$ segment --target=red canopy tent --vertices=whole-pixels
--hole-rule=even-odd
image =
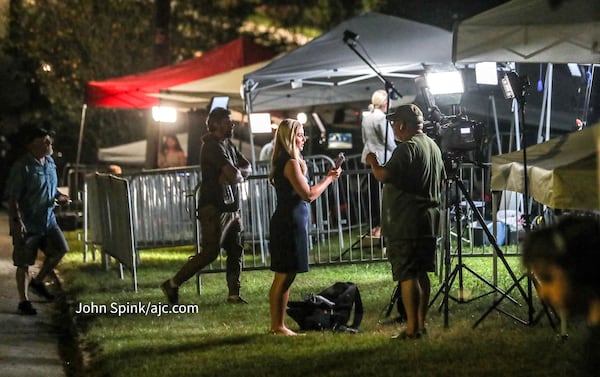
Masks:
[[[149,71],[101,81],[91,81],[86,84],[84,102],[82,113],[76,162],[77,166],[80,160],[85,119],[86,106],[139,109],[148,109],[160,104],[159,93],[173,87],[192,82],[272,59],[277,53],[269,48],[259,45],[248,39],[240,37],[205,53],[200,57],[189,59],[173,65],[163,67]]]
[[[159,104],[158,92],[174,86],[229,71],[241,67],[270,59],[275,56],[275,52],[266,47],[258,45],[250,40],[241,37],[207,52],[199,57],[186,60],[176,64],[141,73],[100,81],[91,81],[87,84],[85,94],[85,104],[89,106],[100,107],[147,109]]]

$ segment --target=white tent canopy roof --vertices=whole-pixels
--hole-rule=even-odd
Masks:
[[[421,74],[425,64],[451,64],[452,33],[440,28],[396,17],[369,12],[343,22],[331,30],[308,43],[274,60],[262,68],[243,76],[250,93],[251,111],[273,110],[335,103],[352,102],[368,100],[375,89],[384,89],[384,83],[377,75],[344,41],[344,32],[348,31],[357,34],[355,49],[368,60],[378,72],[388,79],[401,94],[406,96],[405,101],[411,102],[416,94],[414,78]],[[292,80],[297,84],[292,89]]]
[[[583,64],[600,63],[600,0],[567,0],[562,2],[555,8],[551,8],[549,0],[512,0],[461,22],[456,28],[453,56],[453,61],[458,63],[497,62],[564,63],[579,63]]]

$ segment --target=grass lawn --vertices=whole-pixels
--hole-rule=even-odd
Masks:
[[[291,300],[301,300],[305,294],[318,292],[337,281],[351,281],[357,283],[361,293],[365,311],[359,334],[323,332],[311,332],[297,338],[269,335],[268,291],[272,280],[272,271],[245,271],[242,276],[243,294],[250,305],[227,305],[224,273],[202,274],[202,295],[197,294],[194,278],[180,288],[180,302],[198,309],[197,313],[150,315],[111,313],[111,305],[157,304],[166,302],[158,285],[176,271],[193,252],[191,248],[143,251],[138,271],[139,293],[134,293],[129,275],[120,281],[116,266],[107,271],[97,262],[82,263],[81,248],[72,238],[72,250],[59,266],[81,348],[85,355],[84,369],[74,368],[72,375],[99,376],[220,376],[431,376],[572,376],[584,330],[581,323],[570,324],[568,341],[559,340],[545,316],[534,326],[526,326],[495,310],[475,328],[471,327],[491,305],[495,295],[490,295],[465,303],[450,300],[448,328],[444,326],[444,315],[439,309],[441,296],[433,303],[428,324],[428,337],[415,341],[390,339],[401,327],[397,324],[381,326],[378,322],[389,301],[394,285],[387,262],[315,267],[309,273],[299,275],[292,288]],[[489,287],[463,268],[465,301],[490,291]],[[491,279],[491,258],[465,258],[464,263],[486,279]],[[108,308],[106,313],[75,314],[79,304]],[[521,318],[527,319],[526,306],[521,307],[507,302],[500,306]],[[506,289],[512,282],[502,265],[499,287]],[[519,258],[509,257],[516,275],[520,276]],[[439,290],[440,280],[432,274],[432,296]],[[524,300],[516,291],[510,295],[524,305]],[[456,298],[458,285],[456,280],[452,286],[452,297]],[[288,326],[294,330],[298,327],[289,317]]]

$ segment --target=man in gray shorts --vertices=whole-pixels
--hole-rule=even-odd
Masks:
[[[431,288],[427,272],[434,271],[436,240],[438,228],[441,185],[444,175],[444,167],[441,152],[436,143],[423,132],[423,114],[415,104],[398,106],[387,117],[391,120],[395,138],[400,141],[391,158],[385,165],[381,165],[375,154],[369,153],[366,157],[366,162],[370,165],[377,180],[384,183],[382,203],[382,233],[386,240],[387,254],[392,267],[393,279],[400,282],[402,301],[406,310],[406,328],[396,337],[402,339],[415,339],[426,333],[425,322]]]
[[[67,202],[70,198],[58,191],[58,180],[55,162],[52,157],[52,134],[46,129],[37,126],[26,128],[22,140],[28,151],[11,166],[7,183],[6,192],[8,203],[10,230],[13,240],[13,263],[17,267],[16,278],[19,297],[18,312],[25,315],[33,315],[38,314],[28,298],[28,288],[49,301],[55,298],[46,288],[44,280],[59,262],[68,249],[68,245],[62,232],[57,223],[53,208],[58,204]],[[29,266],[35,264],[38,249],[46,256],[37,276],[32,279],[29,275]]]

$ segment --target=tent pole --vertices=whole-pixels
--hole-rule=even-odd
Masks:
[[[551,120],[552,99],[553,85],[553,63],[548,63],[545,79],[546,84],[544,88],[544,92],[543,96],[541,112],[539,125],[538,129],[537,142],[540,143],[544,141],[550,140]],[[545,121],[545,128],[546,132],[544,137],[542,137],[542,133],[544,128],[544,119]]]
[[[251,86],[251,82],[245,80],[244,85],[244,94],[243,98],[248,121],[250,145],[251,149],[251,161],[253,174],[256,174],[256,160],[254,144],[254,135],[252,131],[252,125],[250,121],[250,116],[252,112]],[[252,191],[252,187],[256,188],[257,191],[253,193],[251,200],[254,200],[256,208],[258,209],[258,222],[257,220],[258,229],[261,245],[261,260],[265,263],[266,257],[265,251],[269,249],[265,239],[264,229],[262,221],[265,218],[262,213],[258,200],[260,189],[257,184],[251,185],[249,181],[249,190]],[[250,182],[256,182],[255,180]]]
[[[80,130],[79,135],[77,152],[76,159],[76,166],[75,168],[76,170],[80,162],[82,146],[82,142],[84,129],[86,114],[87,104],[83,104],[82,109],[81,115]]]
[[[521,109],[521,105],[515,97],[513,100],[514,126],[515,138],[515,151],[521,150],[521,119],[520,115]],[[517,212],[520,206],[523,212],[524,211],[523,204],[523,194],[517,194],[517,201],[516,206]]]
[[[514,118],[515,146],[516,150],[520,150],[521,148],[521,142],[520,138],[521,134],[520,129],[521,125],[520,122],[521,120],[519,116],[520,109],[520,105],[516,98],[514,98],[513,101],[513,112]]]
[[[70,197],[75,197],[76,201],[81,199],[79,194],[82,188],[79,187],[79,171],[81,156],[83,136],[84,131],[86,114],[87,104],[83,104],[82,109],[81,116],[80,129],[78,141],[78,145],[75,165],[74,170],[75,179],[74,182],[75,193],[68,192]]]
[[[492,114],[492,117],[494,121],[494,125],[497,137],[496,138],[498,150],[498,154],[502,154],[502,146],[501,135],[499,129],[497,113],[495,98],[492,94],[488,98],[490,102]]]
[[[254,147],[254,135],[252,131],[252,125],[250,120],[250,116],[252,112],[252,102],[250,97],[251,93],[250,83],[247,80],[244,84],[244,100],[245,108],[248,120],[249,134],[250,143],[251,149],[251,159],[252,169],[255,173],[256,169],[256,159]]]
[[[587,80],[586,85],[586,89],[584,105],[583,118],[582,120],[585,128],[587,125],[587,121],[590,103],[591,92],[592,88],[593,80],[594,76],[595,64],[591,64],[589,70],[589,77]]]
[[[548,85],[545,85],[544,88],[543,92],[543,96],[541,106],[540,118],[538,126],[537,141],[537,143],[540,143],[544,141],[542,136],[543,130],[543,120],[545,117],[546,106],[545,105],[547,100],[548,94]],[[548,83],[548,71],[546,71],[546,73],[545,82]]]
[[[548,63],[547,74],[547,78],[546,85],[548,89],[546,117],[546,130],[545,141],[550,140],[551,116],[552,103],[553,81],[553,63]]]

